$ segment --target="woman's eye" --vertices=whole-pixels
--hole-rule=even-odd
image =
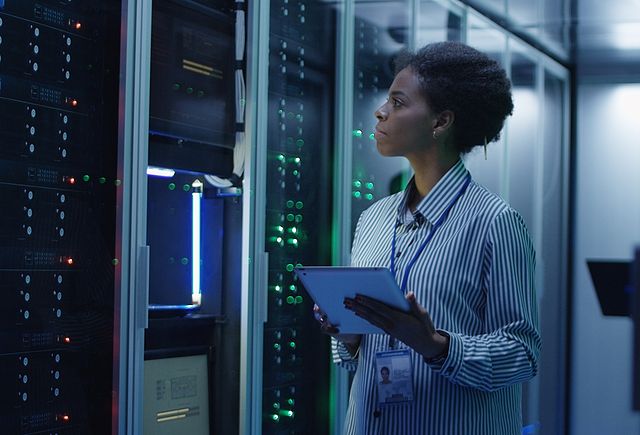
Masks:
[[[392,104],[394,107],[398,107],[401,106],[401,102],[400,101],[396,99],[392,99]]]

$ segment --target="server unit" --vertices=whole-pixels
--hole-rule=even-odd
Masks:
[[[112,430],[115,277],[119,268],[116,234],[116,212],[122,184],[117,175],[118,141],[119,51],[121,1],[6,1],[0,2],[0,133],[0,196],[3,200],[3,212],[0,217],[0,277],[3,299],[0,327],[0,386],[2,390],[0,421],[3,433],[107,434]]]

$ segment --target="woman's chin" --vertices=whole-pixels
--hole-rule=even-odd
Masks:
[[[384,146],[378,142],[376,143],[377,149],[379,154],[385,157],[393,157],[398,155],[394,152],[393,148]]]

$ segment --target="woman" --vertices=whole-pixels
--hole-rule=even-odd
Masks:
[[[376,202],[360,216],[352,248],[352,266],[390,267],[412,308],[407,314],[364,296],[344,300],[347,308],[383,330],[388,334],[358,336],[341,334],[316,307],[322,330],[332,336],[334,362],[355,371],[345,425],[346,434],[443,434],[519,434],[521,430],[521,384],[536,375],[540,347],[534,279],[535,254],[523,220],[507,203],[472,180],[460,157],[476,146],[497,140],[505,119],[513,110],[510,83],[503,69],[487,56],[461,43],[446,42],[428,45],[414,54],[403,54],[396,62],[396,76],[389,90],[387,101],[374,113],[378,120],[375,135],[378,151],[385,156],[404,156],[410,163],[415,174],[404,191]],[[390,406],[381,402],[376,387],[376,375],[381,361],[409,367],[409,400]]]

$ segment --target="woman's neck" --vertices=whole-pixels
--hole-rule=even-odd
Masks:
[[[420,202],[431,190],[446,173],[456,164],[459,159],[459,155],[455,154],[445,154],[439,153],[435,155],[430,155],[416,156],[409,158],[409,160],[414,172],[414,178],[416,189],[415,193],[409,201],[409,207],[412,213]]]

